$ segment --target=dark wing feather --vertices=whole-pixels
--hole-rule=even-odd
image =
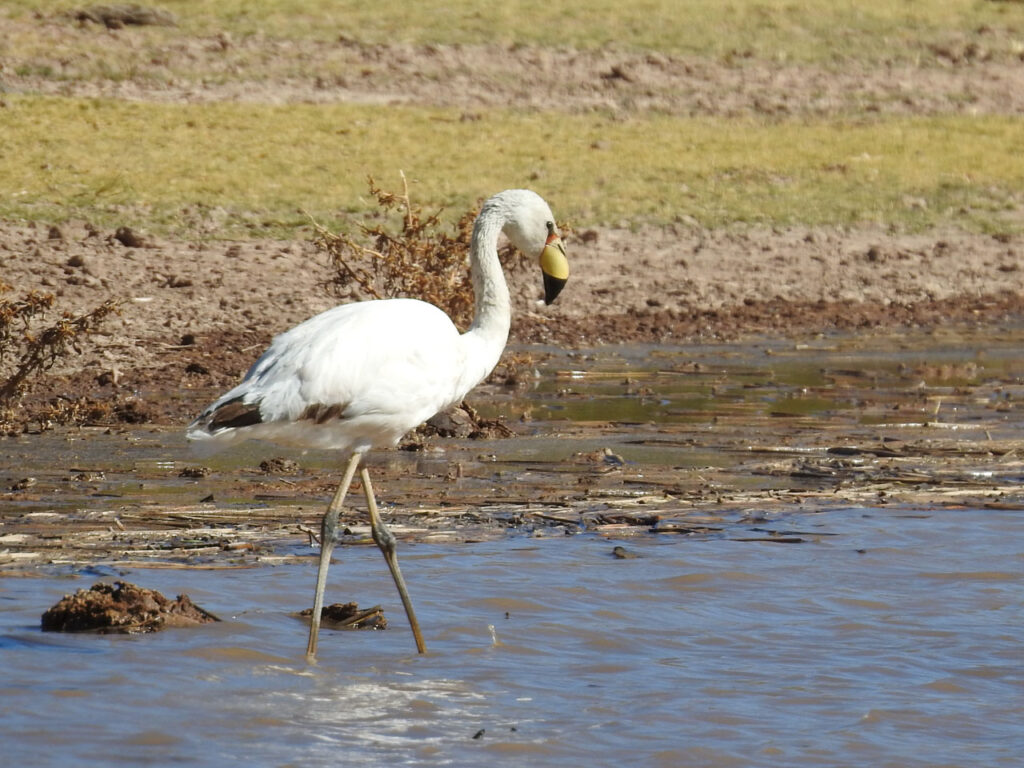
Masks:
[[[262,423],[262,419],[258,402],[252,403],[244,403],[240,397],[226,402],[221,405],[209,415],[206,426],[207,431],[212,434],[225,429],[239,428]]]

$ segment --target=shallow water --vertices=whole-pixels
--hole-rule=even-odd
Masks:
[[[932,466],[931,486],[943,478],[972,494],[931,507],[892,502],[901,486],[884,476],[888,502],[850,505],[819,501],[735,505],[713,532],[687,534],[578,527],[520,528],[504,538],[458,545],[402,541],[399,552],[430,652],[418,658],[385,565],[374,547],[341,547],[331,572],[328,600],[383,605],[392,627],[386,632],[323,632],[317,664],[305,660],[305,626],[288,614],[309,605],[315,572],[314,550],[293,530],[275,544],[291,557],[168,559],[192,568],[112,566],[104,548],[89,561],[33,560],[0,576],[0,741],[4,765],[292,765],[1017,766],[1024,751],[1024,673],[1018,632],[1024,624],[1024,512],[1005,490],[1020,484],[1021,470],[1013,450],[976,459],[948,475]],[[525,407],[533,411],[530,433],[517,439],[450,445],[443,454],[391,454],[375,467],[392,473],[381,497],[406,503],[443,485],[456,503],[569,483],[589,470],[572,456],[611,445],[626,468],[597,476],[609,491],[657,490],[724,466],[732,488],[791,488],[805,481],[759,473],[764,463],[750,463],[750,444],[770,449],[790,430],[785,456],[826,449],[821,434],[873,444],[912,425],[923,449],[953,430],[965,444],[1014,446],[1024,433],[1015,403],[1024,392],[1018,332],[998,340],[933,342],[926,351],[847,340],[841,345],[616,349],[554,360],[529,392],[492,392],[481,409],[513,420]],[[41,435],[6,443],[22,472],[39,478],[28,493],[8,492],[4,518],[12,527],[47,509],[136,511],[133,524],[216,489],[219,514],[268,479],[249,470],[261,452],[251,447],[215,460],[214,475],[197,481],[177,477],[190,458],[178,434],[140,430],[121,434]],[[39,615],[67,592],[120,578],[173,595],[185,592],[224,623],[145,636],[56,635],[39,632]],[[992,477],[1004,504],[973,508],[977,477]],[[320,502],[300,495],[272,500],[286,518]],[[314,473],[334,465],[330,454],[301,457]],[[412,473],[426,471],[441,479],[419,487]],[[615,559],[616,543],[637,557]],[[446,480],[453,461],[466,473]]]
[[[403,548],[403,563],[431,651],[417,658],[382,562],[372,547],[348,548],[333,569],[331,592],[387,605],[393,627],[385,632],[325,632],[317,665],[304,662],[305,628],[287,613],[306,603],[314,574],[313,565],[214,571],[139,570],[4,580],[0,608],[0,647],[5,669],[0,700],[0,730],[8,765],[96,765],[481,765],[828,765],[975,766],[1018,765],[1024,750],[1024,681],[1019,632],[1024,622],[1024,516],[1020,512],[845,510],[787,518],[811,540],[804,545],[755,544],[724,540],[638,539],[627,542],[636,559],[614,559],[610,543],[594,535],[442,547],[422,544]],[[173,594],[181,591],[226,620],[218,625],[138,637],[44,635],[37,630],[40,608],[101,575],[122,577]]]

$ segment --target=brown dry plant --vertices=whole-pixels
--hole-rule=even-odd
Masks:
[[[403,190],[400,195],[377,187],[372,177],[368,178],[369,191],[383,211],[382,221],[372,224],[358,223],[358,235],[331,232],[315,223],[317,249],[327,254],[335,272],[326,282],[327,289],[335,296],[345,298],[416,298],[432,303],[444,310],[463,331],[471,323],[474,311],[474,295],[467,262],[474,221],[482,201],[448,228],[443,225],[440,211],[428,214],[410,200],[407,181],[402,173]],[[505,245],[498,254],[509,269],[515,269],[523,260],[511,245]],[[390,224],[396,213],[401,214],[401,225],[397,228]]]
[[[0,424],[10,424],[13,420],[13,410],[30,388],[32,380],[69,354],[82,352],[81,343],[95,332],[104,319],[113,314],[120,314],[119,302],[109,299],[91,310],[77,316],[65,311],[57,320],[48,323],[46,315],[53,307],[55,298],[52,294],[44,294],[33,290],[16,299],[0,298]],[[0,281],[0,293],[9,292],[13,287]]]

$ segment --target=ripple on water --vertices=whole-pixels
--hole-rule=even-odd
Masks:
[[[1018,636],[1024,613],[1019,596],[1024,518],[1010,511],[933,511],[925,518],[910,518],[879,509],[818,512],[812,522],[837,536],[785,547],[716,539],[637,537],[628,544],[638,559],[612,560],[609,543],[593,536],[455,546],[417,545],[402,561],[431,652],[417,658],[390,580],[376,550],[351,546],[331,574],[329,598],[384,605],[392,628],[384,632],[325,632],[317,665],[305,662],[305,626],[288,615],[308,602],[314,564],[237,571],[133,570],[124,577],[170,594],[185,592],[227,622],[142,637],[41,635],[36,629],[41,611],[70,589],[68,580],[43,577],[0,580],[0,646],[6,675],[0,694],[0,738],[11,765],[95,765],[182,764],[195,765],[564,765],[597,764],[690,765],[1015,765],[1024,749],[1024,692]]]

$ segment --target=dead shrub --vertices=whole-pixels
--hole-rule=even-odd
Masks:
[[[369,190],[382,210],[382,222],[373,224],[358,223],[358,234],[333,233],[316,224],[315,244],[318,250],[327,254],[335,271],[325,286],[334,295],[341,298],[416,298],[432,303],[444,310],[462,330],[470,325],[474,311],[474,295],[468,267],[468,257],[473,225],[483,200],[447,229],[440,219],[441,211],[429,214],[411,201],[406,180],[402,174],[403,191],[400,195],[380,189],[372,178],[368,179]],[[515,269],[526,261],[511,245],[506,245],[498,253],[507,269]],[[396,213],[402,218],[399,226],[392,223]]]
[[[14,409],[29,390],[34,379],[69,354],[82,352],[82,344],[108,316],[120,313],[117,300],[108,300],[80,316],[65,312],[54,322],[47,317],[54,304],[54,295],[33,291],[15,299],[0,298],[0,424],[8,425],[14,421]],[[0,293],[10,292],[12,287],[0,281]]]

